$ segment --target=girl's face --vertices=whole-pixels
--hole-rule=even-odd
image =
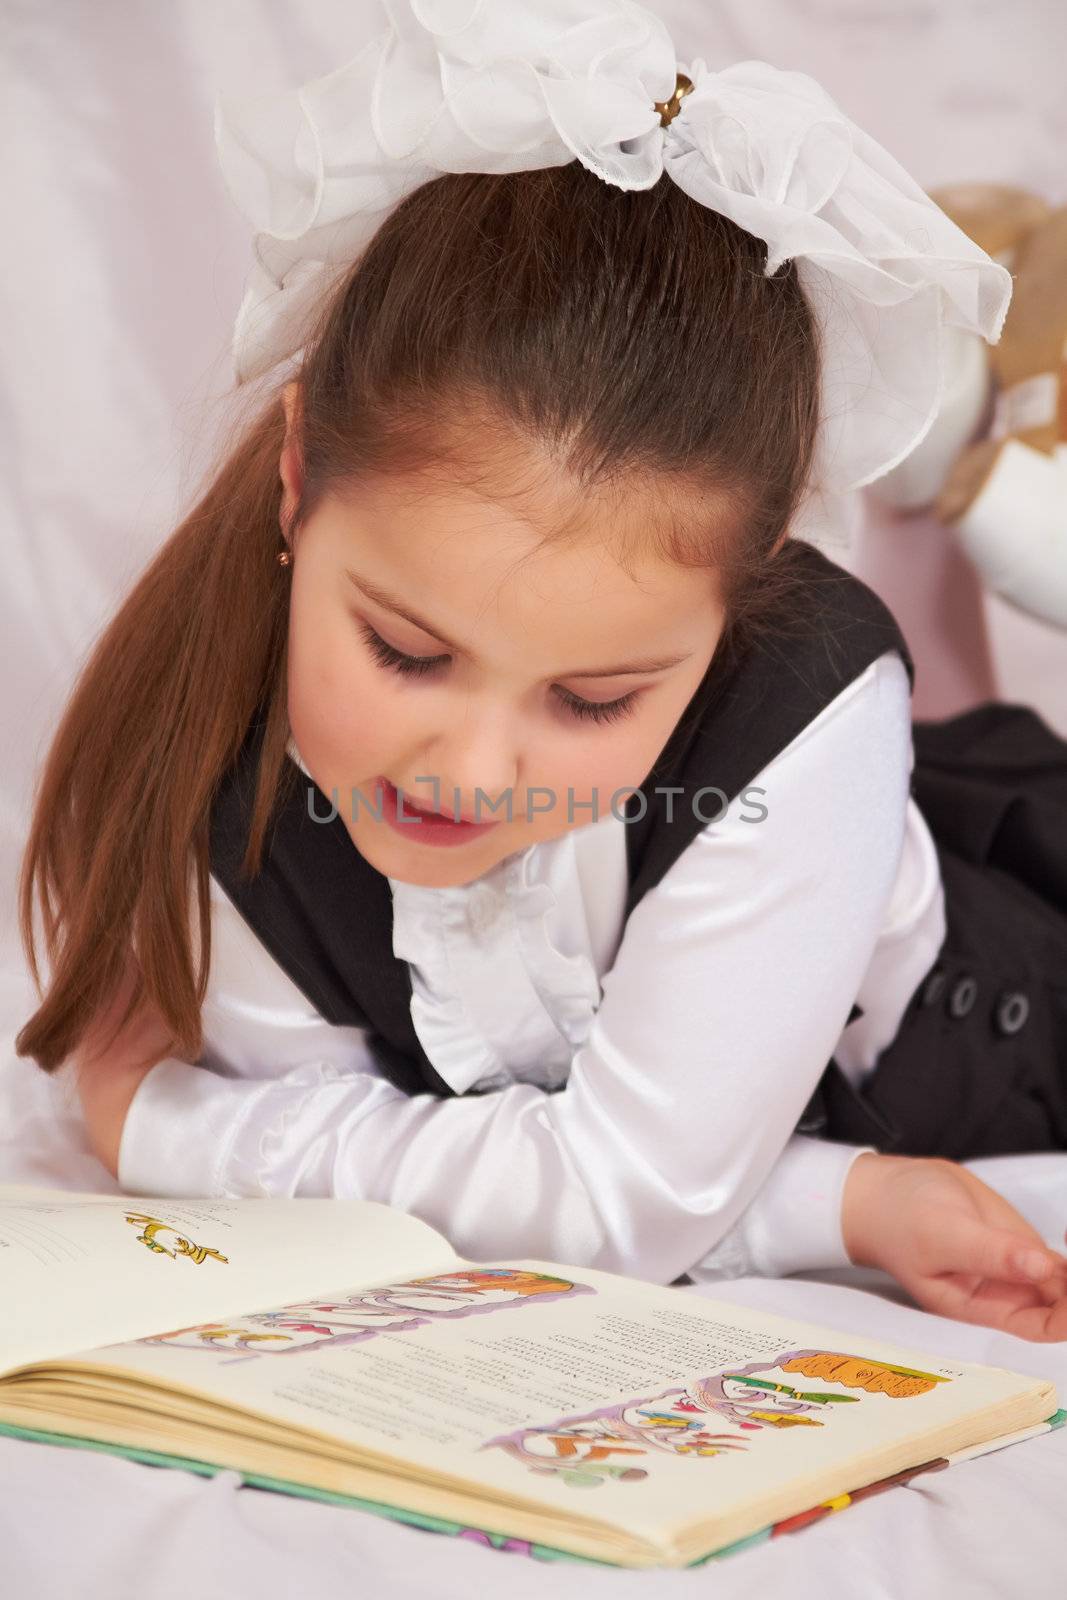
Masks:
[[[493,483],[481,472],[476,489],[459,480],[377,478],[323,499],[296,534],[291,579],[288,687],[289,723],[297,749],[320,790],[331,796],[355,845],[374,868],[398,880],[438,887],[461,885],[479,877],[514,852],[602,819],[645,779],[711,661],[724,621],[711,573],[631,557],[632,578],[612,556],[612,543],[658,515],[654,494],[595,505],[542,460],[518,448],[504,455]],[[420,807],[491,823],[486,829],[457,829],[443,845],[420,840],[421,824],[388,822],[388,795],[380,779],[402,790],[409,817]],[[283,524],[287,526],[300,489],[299,456],[290,439],[282,453]],[[540,547],[544,532],[580,515],[582,535],[571,542]]]

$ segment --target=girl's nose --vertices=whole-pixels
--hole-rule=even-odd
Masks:
[[[512,719],[500,716],[493,718],[459,719],[453,727],[440,731],[430,747],[421,776],[438,781],[436,805],[463,818],[485,821],[508,820],[508,800],[514,812],[520,802],[516,790],[520,763]],[[416,787],[416,803],[435,804],[433,784],[427,780]]]

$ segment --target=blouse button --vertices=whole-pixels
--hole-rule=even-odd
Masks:
[[[922,986],[920,993],[920,998],[922,1005],[929,1006],[935,1003],[941,995],[947,981],[944,969],[936,965],[930,972]]]
[[[472,892],[468,908],[468,919],[471,927],[476,935],[484,934],[492,925],[498,915],[499,905],[497,898],[490,886],[484,885]]]
[[[977,998],[978,984],[973,976],[965,975],[958,980],[950,992],[948,1000],[948,1013],[956,1019],[962,1019],[971,1011]]]
[[[1030,1006],[1028,997],[1020,991],[1005,991],[998,999],[994,1015],[997,1031],[1006,1037],[1016,1034],[1025,1026],[1029,1016]]]

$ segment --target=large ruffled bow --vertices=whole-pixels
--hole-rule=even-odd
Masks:
[[[888,472],[922,440],[936,415],[942,388],[941,327],[966,329],[996,343],[1010,302],[1012,277],[962,232],[878,143],[853,124],[812,77],[751,59],[711,72],[701,58],[682,68],[663,22],[631,0],[384,0],[389,26],[348,64],[289,93],[217,102],[215,132],[219,160],[233,200],[255,230],[255,265],[235,323],[234,360],[239,383],[257,377],[300,348],[319,297],[353,261],[392,207],[417,185],[445,171],[506,172],[580,161],[605,181],[634,191],[652,186],[665,170],[685,192],[766,242],[768,275],[793,258],[822,334],[822,402],[813,482],[830,495],[857,488]],[[655,104],[672,98],[679,70],[694,82],[666,127]]]

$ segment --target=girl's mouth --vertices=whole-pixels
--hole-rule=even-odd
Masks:
[[[401,815],[399,790],[380,774],[374,782],[382,799],[382,814],[386,821],[397,831],[410,841],[436,845],[454,845],[468,842],[498,826],[498,821],[480,822],[455,821],[452,816],[421,807],[405,791],[403,795],[403,811]]]

